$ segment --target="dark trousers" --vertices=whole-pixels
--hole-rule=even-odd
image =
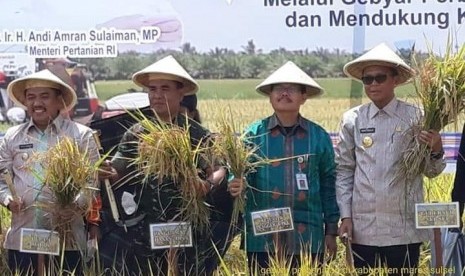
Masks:
[[[277,272],[271,273],[270,266],[270,253],[266,252],[247,252],[248,265],[249,269],[249,274],[252,276],[258,276],[271,275]],[[290,266],[289,275],[299,275],[299,272],[301,264],[301,255],[290,255],[285,257],[286,261],[290,260]],[[315,254],[311,254],[313,264],[318,257],[318,263],[322,264],[324,254]],[[318,275],[319,268],[316,268],[316,272],[312,275]],[[286,275],[285,271],[278,274]]]
[[[414,244],[408,244],[382,247],[353,244],[352,249],[354,253],[354,265],[360,275],[368,275],[374,272],[375,276],[379,270],[387,273],[385,275],[395,276],[400,275],[417,275],[418,269],[420,250],[420,243],[416,243]]]
[[[204,248],[208,241],[202,240],[204,244],[195,243],[199,239],[194,233],[194,246],[186,248],[153,250],[150,249],[150,245],[140,242],[141,231],[146,231],[146,228],[138,225],[132,227],[128,227],[126,232],[124,228],[115,225],[111,230],[103,234],[99,244],[99,257],[104,269],[104,275],[128,275],[132,276],[147,275],[165,276],[169,274],[169,269],[178,269],[175,272],[171,271],[171,275],[205,275],[205,269],[204,265],[205,255]]]
[[[208,251],[208,255],[205,261],[206,275],[212,275],[217,268],[220,261],[220,257],[223,258],[234,238],[239,234],[240,230],[239,226],[231,226],[230,222],[222,221],[211,221],[211,239],[209,242],[211,247]],[[218,253],[212,248],[214,243]]]
[[[61,257],[59,256],[44,255],[44,268],[46,272],[46,275],[76,275],[78,276],[83,275],[82,268],[82,260],[80,251],[65,251],[63,258],[63,266],[61,266]],[[29,276],[34,275],[34,276],[38,275],[38,254],[25,253],[15,250],[8,250],[8,265],[13,275],[25,275]]]
[[[140,266],[134,248],[134,244],[135,236],[139,234],[131,227],[127,228],[128,232],[127,233],[123,227],[119,227],[115,225],[110,231],[102,233],[102,236],[99,243],[99,255],[100,261],[103,266],[105,276],[106,275],[114,275],[118,274],[125,275],[139,275],[140,271]]]

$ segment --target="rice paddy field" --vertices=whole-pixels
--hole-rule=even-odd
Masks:
[[[198,106],[204,125],[214,131],[215,121],[221,113],[226,110],[232,112],[236,125],[243,126],[272,113],[272,109],[266,97],[255,92],[255,87],[263,80],[257,79],[247,79],[235,80],[228,79],[224,80],[198,80],[200,88],[197,94],[199,99]],[[301,112],[304,116],[323,126],[329,132],[337,132],[340,118],[344,112],[353,106],[368,102],[362,91],[361,84],[346,78],[325,79],[317,79],[318,83],[324,88],[325,92],[322,96],[308,100],[302,107]],[[130,89],[142,90],[130,81],[100,81],[95,84],[101,102],[115,95],[125,93]],[[411,83],[397,88],[396,93],[399,98],[414,103],[418,102],[413,96],[414,87]],[[461,131],[462,119],[457,128],[453,125],[447,127],[445,131]]]
[[[221,113],[226,111],[232,114],[236,125],[242,127],[258,119],[272,114],[272,110],[267,98],[256,93],[254,89],[261,80],[202,80],[198,82],[201,88],[198,94],[199,100],[199,108],[204,125],[214,131]],[[352,106],[367,102],[367,98],[362,96],[361,85],[354,83],[347,79],[319,79],[318,81],[327,92],[319,98],[311,99],[302,107],[301,113],[306,117],[321,125],[329,132],[337,132],[342,114]],[[425,202],[431,202],[435,201],[442,202],[450,202],[450,193],[454,176],[450,174],[443,174],[434,179],[425,179]],[[237,238],[225,257],[217,275],[246,275],[246,265],[245,256],[239,248],[239,238]],[[131,88],[139,89],[129,81],[96,82],[97,92],[102,102],[114,95],[124,93]],[[355,275],[345,264],[345,247],[339,243],[337,258],[323,266],[322,275]],[[430,275],[431,247],[429,243],[422,246],[419,275]],[[399,97],[411,102],[417,101],[409,95],[409,91],[413,91],[413,86],[408,85],[399,87],[397,92]],[[9,225],[9,213],[2,207],[1,229],[3,234]],[[285,265],[275,268],[270,275],[285,275]],[[4,254],[0,254],[0,275],[5,275],[5,261]],[[446,131],[460,131],[463,124],[463,117],[456,126],[448,126]],[[315,275],[309,270],[302,270],[299,275]],[[370,275],[386,275],[384,270],[380,269]],[[357,92],[352,93],[353,97],[349,96],[351,87],[358,88]],[[87,270],[86,275],[98,275],[98,272]],[[2,131],[7,127],[3,126],[0,131]]]

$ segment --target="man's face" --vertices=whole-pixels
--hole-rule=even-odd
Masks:
[[[390,67],[380,66],[370,66],[365,68],[363,73],[362,80],[364,84],[365,93],[368,97],[378,108],[382,108],[388,104],[394,97],[394,90],[397,85],[398,80],[397,76],[393,76],[393,72]]]
[[[299,112],[300,106],[304,103],[307,98],[307,94],[302,92],[301,85],[296,84],[284,83],[275,85],[274,85],[270,94],[270,101],[273,108],[276,112]]]
[[[58,90],[50,88],[31,88],[26,90],[25,95],[25,106],[27,107],[27,111],[29,115],[38,128],[44,130],[48,126],[50,122],[54,120],[59,114],[64,105],[63,99]]]
[[[176,116],[179,112],[180,108],[180,103],[183,97],[183,93],[180,88],[175,81],[167,80],[151,80],[149,83],[149,93],[148,91],[150,105],[152,109],[156,112],[161,119],[166,120],[170,120]]]

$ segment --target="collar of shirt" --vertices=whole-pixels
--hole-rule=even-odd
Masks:
[[[369,118],[372,119],[376,116],[379,115],[380,111],[383,111],[390,116],[395,116],[397,107],[398,101],[395,96],[383,109],[379,109],[375,104],[371,102],[369,108]]]
[[[287,133],[284,126],[282,126],[276,114],[273,114],[270,118],[269,122],[267,127],[269,131],[273,130],[274,128],[278,127],[281,132],[285,137]],[[294,135],[299,128],[307,132],[307,126],[304,121],[301,115],[299,113],[296,125],[293,126],[290,135]]]
[[[58,129],[59,131],[62,127],[64,123],[65,117],[64,119],[62,115],[58,115],[47,127],[44,131],[40,130],[34,123],[32,119],[30,120],[29,121],[27,128],[26,128],[28,133],[32,130],[30,129],[34,129],[39,133],[54,133],[52,132],[58,133]]]
[[[154,113],[149,115],[146,118],[156,123],[163,123],[169,125],[185,126],[186,125],[186,121],[190,121],[188,117],[187,120],[185,115],[176,114],[178,115],[172,117],[171,120],[171,122],[168,122],[160,120],[159,121],[159,117]]]

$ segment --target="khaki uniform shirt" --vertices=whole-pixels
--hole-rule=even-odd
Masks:
[[[411,126],[417,122],[421,116],[420,110],[414,106],[394,98],[390,103],[381,110],[372,103],[365,104],[352,109],[345,113],[341,122],[340,139],[336,149],[337,176],[336,187],[337,199],[341,214],[341,218],[351,217],[353,222],[353,242],[357,244],[376,246],[387,246],[422,242],[429,239],[429,231],[415,229],[414,204],[423,202],[423,175],[421,174],[408,182],[403,178],[397,177],[403,151],[413,142],[413,132]],[[440,174],[445,167],[444,159],[434,160],[428,158],[423,174],[428,177],[434,177]]]
[[[44,187],[39,179],[34,174],[43,172],[41,165],[34,161],[33,155],[47,150],[58,142],[61,137],[72,137],[77,141],[82,151],[88,151],[92,164],[98,160],[99,156],[98,150],[90,128],[59,116],[43,131],[39,130],[32,121],[9,128],[0,144],[0,170],[7,169],[11,172],[16,193],[23,203],[23,210],[19,213],[12,213],[11,226],[6,235],[4,246],[7,249],[19,250],[21,228],[29,228],[51,230],[50,217],[43,209],[36,207],[37,203],[53,201],[52,193],[48,188]],[[70,250],[84,249],[86,244],[86,236],[83,217],[77,214],[75,219],[71,223],[72,229],[76,243],[71,247],[65,249]],[[0,202],[3,206],[8,204],[7,198],[12,195],[4,180],[0,177]],[[90,194],[86,192],[81,194],[77,200],[77,204],[84,208],[91,201]],[[94,181],[91,185],[97,186],[98,182]]]

